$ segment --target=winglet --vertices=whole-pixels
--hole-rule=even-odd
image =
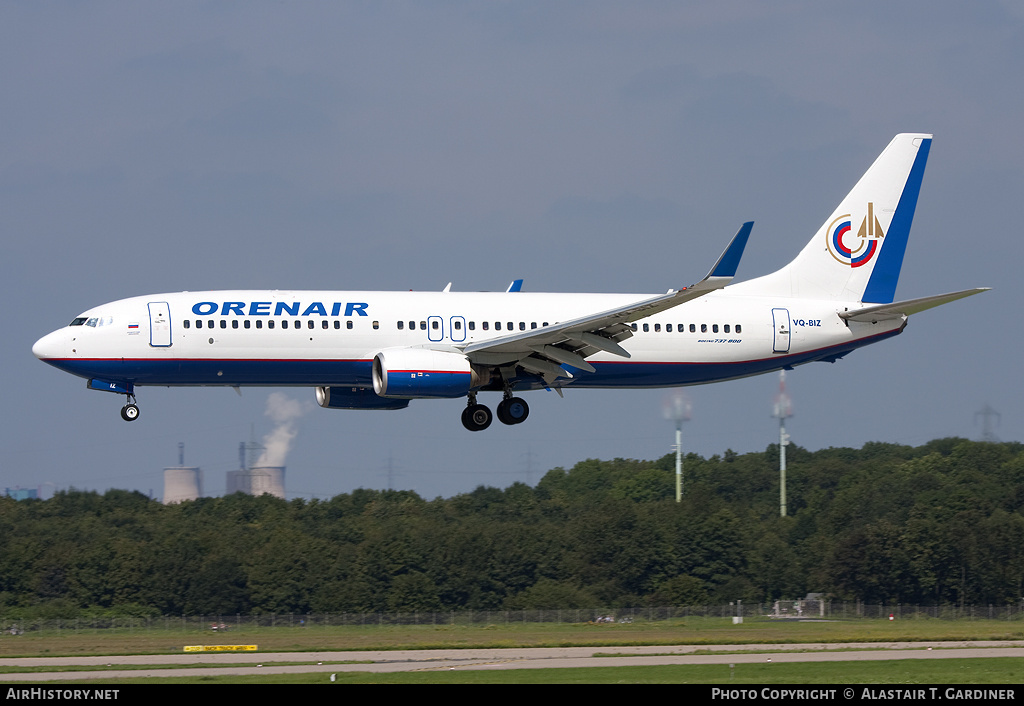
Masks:
[[[517,292],[521,291],[524,279],[515,279],[509,286],[506,292]]]
[[[734,278],[753,226],[753,221],[743,224],[705,279],[715,277]]]

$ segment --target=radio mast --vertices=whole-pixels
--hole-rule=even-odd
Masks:
[[[780,516],[785,517],[787,513],[786,500],[786,447],[789,443],[789,436],[785,430],[785,419],[793,416],[791,400],[785,390],[785,372],[783,369],[780,373],[780,382],[779,393],[775,399],[772,416],[779,419],[780,484]]]
[[[687,397],[681,393],[677,393],[666,400],[663,412],[666,419],[675,423],[675,443],[674,447],[676,454],[676,502],[680,503],[683,491],[682,474],[681,432],[682,424],[691,419],[692,406]]]

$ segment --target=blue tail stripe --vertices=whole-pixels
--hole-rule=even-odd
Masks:
[[[909,237],[910,228],[914,215],[932,139],[923,139],[889,228],[889,232],[885,236],[885,241],[863,295],[861,301],[867,303],[893,303],[895,295],[896,287]]]

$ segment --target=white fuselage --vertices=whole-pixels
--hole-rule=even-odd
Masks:
[[[321,386],[371,387],[371,361],[383,349],[424,347],[456,351],[468,344],[533,330],[644,299],[650,295],[599,294],[406,292],[262,291],[172,292],[120,300],[85,311],[71,324],[40,339],[32,350],[44,361],[79,376],[128,385]],[[905,320],[868,323],[845,322],[837,314],[845,308],[842,302],[732,294],[729,287],[636,322],[633,336],[621,342],[630,358],[600,352],[589,357],[594,373],[567,368],[569,375],[556,381],[559,387],[654,387],[699,384],[753,375],[821,359],[832,360],[848,351],[902,331]],[[547,386],[539,377],[524,375],[514,380],[514,390]]]

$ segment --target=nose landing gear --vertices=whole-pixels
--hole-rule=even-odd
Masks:
[[[135,396],[130,394],[126,395],[128,402],[121,410],[121,416],[123,420],[130,422],[136,420],[140,414],[140,410],[136,403]]]

